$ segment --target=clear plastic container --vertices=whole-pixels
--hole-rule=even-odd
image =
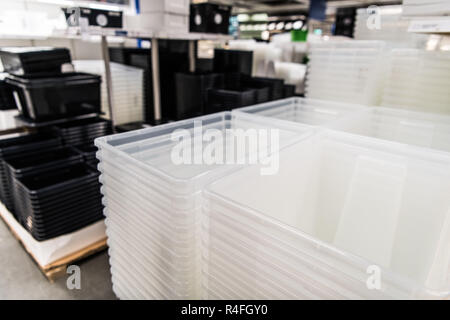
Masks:
[[[172,138],[173,131],[184,129],[184,134],[190,135],[193,143],[189,148],[192,154],[202,154],[203,149],[217,142],[204,140],[205,129],[214,129],[223,136],[225,154],[234,152],[234,134],[228,129],[279,129],[280,145],[288,145],[306,138],[314,132],[312,127],[274,121],[270,119],[244,114],[221,113],[97,139],[95,143],[99,149],[97,156],[100,161],[98,168],[101,173],[102,192],[104,196],[105,211],[114,286],[120,291],[121,298],[133,298],[184,299],[201,297],[201,210],[203,202],[201,195],[204,185],[245,164],[237,165],[201,164],[190,164],[177,165],[172,161],[171,153],[179,141]],[[250,148],[237,160],[244,160],[255,150]],[[199,131],[196,126],[201,122],[204,131]],[[265,149],[270,153],[277,149]]]
[[[444,298],[449,296],[450,288],[448,251],[450,232],[449,198],[450,186],[450,154],[381,141],[334,131],[325,131],[284,149],[280,153],[280,171],[276,176],[260,176],[257,167],[244,168],[212,183],[204,192],[207,201],[204,206],[204,212],[207,218],[205,225],[211,236],[205,235],[206,256],[211,239],[221,237],[246,247],[249,253],[269,258],[271,254],[285,271],[290,264],[287,257],[308,257],[315,267],[306,272],[307,263],[296,260],[300,267],[296,272],[299,278],[320,279],[320,268],[330,276],[321,284],[331,290],[342,287],[364,298]],[[366,284],[371,274],[367,273],[369,266],[377,266],[381,272],[381,290],[369,290]],[[227,233],[223,221],[233,226]],[[276,246],[278,250],[269,249],[269,245]],[[208,273],[214,273],[209,265]]]
[[[353,114],[361,112],[367,108],[363,106],[331,102],[322,100],[298,98],[289,98],[282,100],[261,104],[240,109],[233,111],[235,113],[242,112],[260,116],[273,118],[295,122],[300,124],[327,127],[333,126],[336,122]]]

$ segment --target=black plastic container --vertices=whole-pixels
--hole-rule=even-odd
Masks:
[[[237,91],[218,89],[210,89],[208,92],[208,98],[206,114],[218,112],[223,111],[227,111],[238,108],[255,104],[256,94],[255,90],[249,89],[244,89],[241,91]]]
[[[6,110],[15,109],[17,108],[15,102],[12,91],[12,88],[5,82],[6,73],[0,73],[0,110]]]
[[[127,132],[141,129],[145,128],[144,124],[141,122],[133,122],[131,123],[127,123],[119,125],[116,126],[116,132],[119,133]]]
[[[55,148],[56,147],[61,146],[61,139],[45,134],[11,134],[11,135],[0,136],[0,198],[7,208],[14,213],[13,192],[9,181],[8,174],[5,163],[5,159],[16,157],[27,157],[38,152],[44,152]]]
[[[234,72],[250,76],[252,72],[253,56],[253,52],[251,51],[232,50],[220,49],[215,49],[214,52],[213,68],[214,72],[218,72],[222,73],[229,72]]]
[[[146,71],[145,75],[146,82],[145,87],[146,123],[155,124],[155,125],[177,119],[172,119],[173,111],[176,107],[175,78],[176,73],[189,73],[189,40],[165,40],[161,39],[158,41],[159,53],[159,65],[161,100],[161,107],[162,119],[158,122],[154,120],[153,100],[151,56],[151,50],[147,49],[127,48],[109,48],[111,61],[142,68]]]
[[[295,94],[296,86],[294,85],[285,84],[283,88],[284,90],[283,89],[284,94],[284,98],[292,97],[296,95]]]
[[[72,62],[69,50],[65,48],[37,47],[9,47],[9,48],[0,48],[0,56],[5,72],[16,75],[22,76],[27,75],[50,74],[56,74],[61,73],[61,67],[63,64]]]
[[[92,144],[94,140],[98,137],[104,136],[112,133],[112,126],[111,121],[101,118],[96,117],[92,118],[72,121],[53,126],[51,130],[54,135],[61,137],[62,141],[65,145],[72,145],[70,146]]]
[[[98,150],[98,148],[93,144],[88,144],[86,145],[78,145],[74,147],[73,148],[75,152],[76,152],[83,157],[84,161],[89,162],[90,162],[96,159],[96,153]]]
[[[97,113],[101,112],[101,103],[100,90],[101,76],[83,73],[66,73],[43,78],[33,76],[21,77],[9,77],[5,80],[11,85],[18,96],[20,104],[18,107],[24,118],[37,122],[67,118],[81,115]]]
[[[269,87],[270,89],[270,94],[269,99],[270,101],[284,98],[284,80],[280,79],[265,78],[257,77],[253,77],[243,76],[241,80],[241,85],[245,87],[258,87],[256,86]]]
[[[229,22],[231,14],[231,6],[227,6],[209,3],[201,3],[197,4],[190,4],[190,32],[212,33],[227,34],[229,33]]]
[[[224,75],[222,74],[211,73],[201,74],[193,74],[177,73],[175,77],[176,79],[176,87],[177,105],[171,117],[175,120],[180,120],[190,118],[195,116],[202,115],[205,111],[205,107],[209,88],[210,89],[215,88],[219,89],[224,87]]]
[[[264,83],[256,82],[242,81],[242,78],[247,76],[242,76],[241,74],[236,72],[230,73],[225,73],[225,87],[226,89],[242,91],[241,90],[255,90],[255,103],[261,103],[269,101],[271,96],[271,89],[268,85]]]
[[[11,192],[11,195],[13,199],[13,204],[16,197],[15,180],[29,177],[30,176],[69,166],[74,164],[81,163],[83,159],[82,155],[77,152],[73,149],[68,147],[61,147],[27,155],[26,157],[21,155],[5,158],[5,170],[7,179],[8,187]],[[17,216],[21,215],[16,205],[14,205],[15,212]]]
[[[34,238],[40,241],[44,240],[77,230],[103,218],[100,189],[98,179],[99,173],[88,165],[82,163],[46,172],[16,180],[17,197],[15,202],[21,213],[20,220],[25,228],[29,231]]]
[[[89,26],[98,26],[106,28],[123,28],[123,14],[121,11],[117,11],[97,9],[81,7],[73,7],[69,8],[63,8],[64,13],[69,26],[78,26],[81,24],[76,19],[81,18],[87,19]]]

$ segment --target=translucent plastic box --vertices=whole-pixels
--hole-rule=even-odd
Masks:
[[[449,265],[450,261],[450,154],[406,146],[400,147],[392,143],[328,130],[283,149],[280,154],[280,170],[277,175],[261,176],[257,167],[243,168],[211,184],[204,192],[206,199],[203,210],[205,216],[203,246],[205,298],[266,298],[275,299],[298,298],[402,299],[409,298],[448,298],[450,291]],[[374,282],[374,274],[380,275]]]
[[[201,152],[207,148],[222,142],[224,155],[237,153],[234,145],[235,137],[229,129],[278,129],[280,146],[289,145],[310,136],[314,131],[313,127],[288,124],[276,124],[270,119],[243,114],[220,113],[216,114],[97,139],[95,143],[99,148],[98,154],[105,210],[113,286],[116,293],[122,299],[194,299],[202,296],[201,275],[201,224],[202,192],[204,185],[239,167],[247,166],[245,161],[255,150],[250,148],[242,154],[243,158],[235,157],[236,163],[225,164],[205,163]],[[189,139],[186,148],[191,154],[193,164],[173,162],[172,152],[179,144],[180,139],[173,136],[174,131]],[[205,133],[209,129],[214,129],[223,140],[205,139]],[[268,156],[279,147],[270,141],[263,150]]]

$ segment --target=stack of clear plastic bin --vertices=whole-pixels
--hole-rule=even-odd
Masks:
[[[303,98],[290,98],[238,109],[233,112],[241,112],[293,122],[322,127],[374,138],[450,152],[450,116],[445,115],[381,107],[369,107]]]
[[[329,101],[306,98],[288,98],[280,100],[256,105],[237,109],[233,112],[241,112],[267,117],[314,126],[327,127],[332,127],[338,123],[343,119],[347,119],[356,113],[369,108],[364,106],[354,104],[333,102]]]
[[[144,81],[144,73],[143,69],[111,62],[112,84],[112,97],[114,105],[114,124],[118,125],[135,122],[140,122],[144,121],[145,115],[143,95]],[[101,89],[102,103],[102,110],[107,118],[110,118],[107,97],[108,97],[106,85],[106,80],[104,68],[104,62],[101,60],[79,60],[73,62],[76,70],[86,72],[93,73],[101,75],[103,80]]]
[[[320,99],[354,103],[369,105],[378,105],[380,101],[383,84],[383,80],[386,51],[386,43],[382,41],[328,41],[317,43],[311,43],[305,91],[306,97]]]
[[[382,99],[382,105],[429,112],[444,113],[450,113],[450,97],[448,89],[450,84],[450,52],[431,51],[408,49],[397,49],[392,51],[390,59],[390,66],[388,71]]]
[[[204,192],[204,203],[203,246],[205,299],[379,299],[444,298],[450,295],[449,263],[450,223],[450,154],[388,142],[331,130],[323,130],[316,135],[282,149],[279,156],[280,162],[279,171],[276,175],[260,176],[258,167],[246,167],[230,174],[209,185]]]
[[[224,156],[234,155],[234,135],[226,129],[278,129],[270,119],[243,114],[220,113],[169,124],[97,139],[99,165],[104,200],[113,289],[120,299],[190,299],[202,297],[201,264],[201,226],[202,190],[205,185],[226,173],[237,168],[239,164],[206,164],[201,153],[215,143],[224,142]],[[284,125],[279,132],[280,146],[287,145],[312,134],[313,130],[307,126],[303,127]],[[179,153],[181,135],[192,158],[193,164],[181,163],[174,156],[174,150]],[[224,140],[206,139],[207,129],[215,129],[215,134],[220,133]],[[248,149],[246,154],[251,155],[255,150]],[[273,148],[270,143],[266,148]],[[199,132],[199,124],[203,125]]]

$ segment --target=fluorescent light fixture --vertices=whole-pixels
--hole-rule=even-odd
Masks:
[[[293,24],[293,28],[294,30],[298,30],[302,28],[303,24],[303,22],[299,20],[297,22],[296,20]]]
[[[283,23],[285,22],[280,22],[276,25],[276,29],[279,30],[283,30],[285,24]]]
[[[240,22],[245,22],[249,21],[250,18],[248,14],[238,14],[237,16],[237,20]]]

